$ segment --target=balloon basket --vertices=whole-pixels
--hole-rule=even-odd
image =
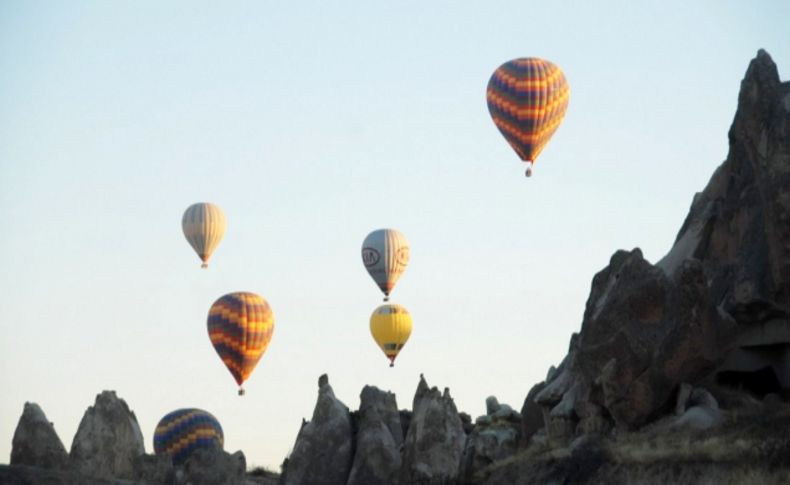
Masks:
[[[208,267],[208,263],[202,263],[201,266],[202,269],[207,269]]]
[[[527,177],[531,177],[533,173],[533,162],[529,161],[525,163],[527,164],[527,166],[525,172],[525,176]]]
[[[245,394],[245,390],[243,388],[239,388],[238,393],[239,396],[244,396]]]

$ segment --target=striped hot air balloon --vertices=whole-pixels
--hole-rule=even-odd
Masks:
[[[362,260],[368,272],[385,296],[384,301],[388,301],[390,294],[398,280],[404,271],[409,261],[410,253],[409,243],[402,233],[394,229],[380,229],[372,232],[365,238],[362,248]]]
[[[569,86],[561,69],[547,60],[537,58],[519,58],[505,63],[494,72],[489,81],[486,95],[489,112],[499,130],[521,159],[527,163],[527,176],[531,175],[532,165],[559,126],[567,109],[570,93]]]
[[[253,293],[245,292],[236,292],[222,296],[211,306],[207,322],[209,338],[219,356],[239,385],[239,395],[244,395],[243,382],[247,380],[270,343],[274,327],[274,318],[271,308],[265,299]]]
[[[370,319],[370,330],[374,339],[390,361],[390,367],[394,367],[394,362],[397,356],[407,341],[412,331],[412,319],[410,314],[403,306],[396,304],[384,304],[375,309]]]
[[[216,418],[206,411],[194,408],[177,409],[165,415],[157,424],[154,434],[154,449],[156,454],[170,454],[175,465],[180,465],[198,448],[209,448],[222,449],[224,442],[223,430]]]
[[[226,228],[226,221],[223,212],[217,205],[209,203],[196,203],[187,208],[182,218],[182,227],[184,235],[189,243],[203,262],[202,267],[206,269],[210,257],[221,241]]]

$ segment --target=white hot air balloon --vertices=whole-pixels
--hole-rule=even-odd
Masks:
[[[365,238],[362,248],[362,259],[366,269],[385,296],[384,301],[388,301],[390,294],[409,262],[410,250],[408,241],[402,233],[394,229],[380,229],[372,232]]]
[[[182,227],[184,235],[189,243],[203,262],[202,267],[206,269],[210,257],[221,241],[226,228],[226,222],[224,214],[218,206],[210,203],[196,203],[187,208],[182,218]]]

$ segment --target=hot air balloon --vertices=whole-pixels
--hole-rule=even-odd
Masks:
[[[486,96],[489,112],[496,126],[521,159],[527,163],[526,176],[531,176],[533,164],[560,124],[564,116],[568,105],[570,92],[568,84],[561,69],[547,60],[536,58],[519,58],[502,64],[492,75],[488,83]]]
[[[270,343],[274,326],[274,318],[270,307],[266,300],[255,294],[247,292],[236,292],[222,296],[210,308],[207,324],[210,340],[219,356],[239,385],[238,395],[244,395],[244,389],[240,386],[247,380]]]
[[[362,260],[367,270],[385,296],[384,301],[388,301],[391,292],[409,262],[410,251],[408,242],[404,235],[395,229],[380,229],[372,232],[365,238],[362,248]]]
[[[375,309],[370,319],[370,327],[371,333],[374,339],[390,361],[390,367],[394,367],[394,362],[398,354],[407,341],[411,333],[412,327],[412,319],[408,311],[401,305],[388,303],[380,306]]]
[[[216,418],[211,414],[204,410],[192,408],[186,408],[170,412],[161,419],[157,425],[154,434],[154,450],[157,455],[164,454],[171,455],[174,465],[181,465],[196,449],[203,448],[222,449],[224,441],[223,430]]]
[[[209,203],[196,203],[187,208],[182,218],[182,227],[184,235],[189,243],[203,262],[202,268],[207,268],[209,259],[221,241],[225,231],[226,225],[225,217],[221,209],[216,205]]]

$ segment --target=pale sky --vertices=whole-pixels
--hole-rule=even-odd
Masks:
[[[150,454],[155,425],[168,411],[196,406],[214,414],[224,427],[227,451],[244,450],[249,465],[277,468],[293,445],[302,418],[313,413],[319,374],[328,373],[336,395],[354,410],[365,383],[396,393],[400,408],[409,408],[421,372],[432,386],[449,387],[459,409],[476,416],[484,413],[487,395],[519,409],[528,390],[565,356],[571,333],[579,330],[592,277],[617,249],[640,247],[652,263],[668,252],[693,198],[727,154],[727,137],[743,73],[760,47],[770,52],[784,80],[790,78],[790,2],[685,1],[535,2],[222,2],[42,2],[6,0],[0,3],[0,412],[0,462],[8,463],[13,433],[25,401],[39,402],[68,449],[83,413],[102,389],[114,390],[134,409]],[[525,180],[521,163],[490,121],[484,91],[493,69],[511,58],[532,56],[550,59],[564,70],[572,91],[566,119],[536,163],[535,176]],[[273,341],[239,398],[232,378],[210,345],[206,329],[207,309],[223,293],[252,290],[268,299],[276,317]],[[411,262],[392,296],[414,316],[414,333],[392,369],[369,334],[369,316],[382,297],[361,263],[360,246],[369,231],[383,227],[399,228],[411,241]],[[211,201],[224,208],[229,228],[207,271],[181,234],[180,219],[188,204]]]

